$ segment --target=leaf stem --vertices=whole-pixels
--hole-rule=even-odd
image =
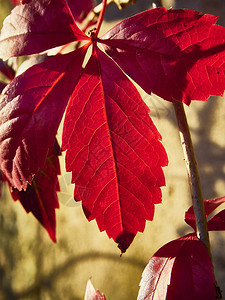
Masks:
[[[207,227],[207,223],[204,205],[203,198],[198,170],[191,138],[190,132],[183,104],[174,100],[173,104],[180,133],[180,138],[184,154],[189,180],[195,217],[196,227],[196,232],[199,239],[203,242],[207,249],[210,257],[212,259],[210,248],[209,236]]]
[[[107,5],[107,0],[103,0],[102,3],[102,8],[97,22],[96,27],[96,31],[95,33],[97,37],[99,32],[104,18],[105,12]]]

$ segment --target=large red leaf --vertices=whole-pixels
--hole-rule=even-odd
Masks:
[[[12,189],[11,193],[14,200],[19,200],[25,209],[27,213],[32,212],[35,217],[37,218],[47,231],[51,239],[56,242],[55,226],[56,227],[55,209],[59,207],[57,193],[60,189],[58,179],[57,177],[60,173],[60,169],[58,156],[61,154],[59,145],[56,140],[54,145],[53,150],[49,151],[43,168],[39,170],[38,174],[33,179],[31,185],[28,185],[27,190],[18,191],[17,189]]]
[[[83,1],[77,0],[67,0],[68,3],[71,11],[75,20],[80,21],[82,21],[87,15],[91,10],[93,7],[93,1],[91,0],[81,0]],[[11,2],[15,5],[21,2],[24,4],[29,2],[32,0],[11,0]]]
[[[48,150],[52,148],[57,130],[66,106],[70,95],[77,81],[80,74],[82,62],[86,48],[82,48],[71,53],[51,58],[40,64],[33,66],[21,75],[17,77],[7,86],[3,92],[4,96],[0,100],[0,117],[1,121],[0,128],[0,168],[3,172],[12,186],[19,190],[27,188],[27,182],[31,183],[33,175],[37,173],[38,169],[43,166]]]
[[[0,58],[7,59],[12,56],[27,55],[41,52],[45,50],[71,42],[77,40],[87,40],[89,39],[76,25],[70,11],[66,0],[32,0],[27,3],[16,6],[5,20],[3,26],[0,38]]]
[[[225,28],[214,24],[218,18],[210,15],[201,15],[197,12],[185,9],[181,10],[167,10],[164,8],[159,8],[146,11],[125,20],[118,24],[102,37],[101,42],[105,43],[104,47],[106,51],[123,69],[132,78],[148,93],[153,92],[165,99],[171,101],[175,99],[183,102],[189,104],[191,100],[206,100],[211,95],[215,95],[222,96],[225,86],[225,78],[224,74],[225,64],[224,60],[225,54]]]
[[[204,204],[206,216],[207,217],[219,206],[225,202],[225,197],[221,197],[219,198],[211,199],[207,200],[204,200]],[[185,213],[185,222],[189,225],[195,230],[196,230],[195,219],[193,207],[192,205]],[[209,222],[210,224],[210,228],[212,228],[212,221],[208,221],[208,230],[216,230],[214,229],[209,229]],[[221,226],[222,226],[220,230],[224,230],[224,224],[221,224]],[[218,225],[218,221],[217,219],[216,224],[217,228],[219,228]],[[219,218],[221,219],[222,214]],[[213,218],[209,219],[212,220]],[[218,230],[220,229],[215,229]]]
[[[148,115],[149,110],[142,100],[137,90],[110,58],[99,50],[95,49],[72,96],[68,106],[64,124],[62,149],[67,150],[66,157],[66,163],[67,171],[72,171],[72,182],[75,182],[75,199],[82,202],[83,208],[88,220],[96,219],[100,230],[106,230],[107,234],[119,244],[119,248],[124,252],[130,244],[138,231],[143,231],[145,226],[145,220],[152,220],[154,213],[154,204],[161,202],[161,195],[160,186],[165,184],[161,166],[167,165],[167,158],[164,149],[159,141],[160,136]]]
[[[106,300],[105,296],[100,293],[98,289],[96,292],[91,282],[91,280],[89,280],[86,287],[85,295],[84,300]]]
[[[138,300],[160,300],[164,299],[171,300],[187,300],[194,299],[203,300],[207,299],[210,300],[216,299],[215,282],[213,271],[213,267],[205,247],[201,241],[192,233],[181,238],[168,243],[158,250],[150,260],[142,275]]]

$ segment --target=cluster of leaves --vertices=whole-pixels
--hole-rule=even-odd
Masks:
[[[109,237],[114,239],[121,251],[125,253],[138,231],[143,232],[147,220],[152,220],[154,215],[154,206],[162,201],[160,186],[166,185],[162,169],[168,163],[166,154],[161,142],[161,137],[149,116],[149,111],[136,88],[124,73],[126,73],[148,93],[154,92],[166,100],[173,102],[179,101],[189,105],[192,99],[206,101],[209,95],[222,95],[225,88],[224,66],[225,48],[225,29],[215,24],[217,17],[188,10],[167,10],[163,8],[149,10],[122,21],[101,37],[98,36],[106,6],[105,0],[95,29],[88,36],[79,28],[76,22],[81,22],[92,8],[92,1],[60,0],[26,0],[17,5],[5,20],[0,38],[0,57],[5,60],[13,56],[37,54],[55,47],[73,43],[75,50],[65,54],[59,54],[31,67],[26,71],[13,79],[14,75],[13,70],[1,60],[0,71],[12,81],[6,87],[4,82],[0,82],[0,89],[4,88],[0,103],[0,167],[4,179],[9,184],[13,199],[19,200],[27,212],[31,211],[47,230],[52,240],[55,241],[55,209],[59,206],[57,196],[59,185],[57,176],[60,172],[58,157],[62,151],[66,151],[66,170],[72,173],[72,183],[75,183],[74,197],[76,201],[82,201],[83,210],[88,220],[96,219],[100,231],[105,230]],[[215,295],[213,268],[207,252],[200,240],[194,233],[167,244],[154,255],[144,272],[138,299],[180,299],[180,291],[188,299],[213,299]],[[209,221],[209,230],[224,230],[224,210]],[[66,110],[61,148],[57,143],[56,134],[63,115]],[[217,204],[225,200],[206,201],[207,214],[212,212]],[[194,228],[194,216],[191,208],[186,215],[186,222]],[[90,46],[92,52],[85,66],[84,59]],[[187,284],[184,293],[184,280]],[[86,43],[79,47],[81,41]]]
[[[32,1],[15,7],[11,14],[5,21],[1,35],[0,50],[1,55],[5,60],[10,56],[25,55],[39,52],[74,41],[84,40],[88,41],[84,46],[64,55],[60,54],[32,67],[16,78],[5,88],[1,102],[1,150],[0,167],[9,183],[14,189],[27,191],[28,184],[31,184],[39,169],[43,169],[47,153],[52,149],[58,127],[66,107],[66,112],[61,149],[66,151],[66,171],[72,171],[72,181],[75,185],[74,197],[77,201],[81,200],[85,214],[89,220],[96,219],[100,230],[106,230],[107,234],[115,240],[123,252],[127,249],[137,232],[144,230],[146,220],[153,220],[154,204],[161,202],[160,186],[165,184],[161,167],[167,165],[167,157],[160,141],[161,137],[148,115],[149,111],[136,89],[119,68],[97,45],[100,40],[95,33],[90,38],[78,28],[74,20],[73,7],[70,2],[59,0],[57,1]],[[82,65],[87,49],[93,44],[93,51],[89,60],[83,70]],[[46,203],[44,212],[52,215],[56,205],[42,199]],[[25,210],[31,210],[41,220],[45,218],[36,212],[39,202],[36,206],[32,204]],[[54,217],[47,228],[51,237],[54,230],[55,222]],[[111,39],[106,38],[101,42],[106,44]]]

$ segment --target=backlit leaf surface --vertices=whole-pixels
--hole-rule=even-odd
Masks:
[[[76,21],[82,21],[87,15],[91,10],[93,7],[93,1],[91,0],[81,0],[83,1],[77,0],[67,0],[68,3],[72,13]]]
[[[19,190],[27,188],[27,182],[31,183],[32,178],[43,165],[45,161],[48,150],[52,148],[57,131],[59,125],[71,93],[77,81],[80,74],[82,62],[85,52],[85,47],[71,53],[51,58],[42,63],[32,67],[22,74],[14,79],[5,89],[0,102],[0,168],[3,172],[12,186]]]
[[[75,199],[82,202],[83,208],[88,220],[96,219],[100,230],[106,230],[108,236],[116,241],[123,253],[129,246],[137,232],[144,230],[146,220],[152,220],[154,213],[154,204],[161,202],[161,195],[160,186],[165,184],[164,177],[161,167],[167,165],[167,158],[164,149],[159,141],[160,137],[148,114],[149,110],[142,100],[137,90],[110,58],[96,48],[83,72],[82,76],[76,87],[69,104],[65,118],[62,149],[67,150],[66,157],[66,163],[67,171],[72,171],[72,180],[75,184]]]
[[[38,168],[43,168],[46,157],[53,145],[58,126],[71,94],[72,96],[67,110],[63,134],[63,149],[67,150],[66,157],[67,170],[72,172],[72,180],[75,184],[75,199],[82,202],[83,208],[88,220],[96,219],[98,226],[117,242],[122,252],[126,250],[138,231],[144,230],[146,220],[152,220],[154,213],[154,205],[161,202],[161,194],[160,187],[165,184],[162,167],[167,164],[167,157],[160,141],[160,136],[148,115],[149,111],[136,89],[114,62],[96,47],[96,40],[102,44],[109,55],[144,89],[149,93],[154,92],[168,101],[178,100],[188,104],[193,100],[206,100],[209,95],[222,95],[225,87],[224,68],[225,50],[225,28],[215,25],[217,18],[210,15],[201,15],[197,12],[188,10],[168,10],[161,8],[147,11],[130,18],[118,24],[100,39],[92,35],[94,51],[76,87],[81,71],[86,47],[65,55],[59,55],[31,68],[11,82],[5,89],[0,104],[0,166],[11,185],[19,190],[27,188],[27,184],[32,182],[34,175],[38,176]],[[36,53],[74,41],[86,40],[91,41],[76,25],[75,20],[82,18],[80,11],[89,12],[91,1],[54,0],[23,0],[5,20],[0,41],[0,56],[6,59],[11,56]],[[210,225],[218,228],[223,212]],[[167,265],[169,269],[175,262],[171,260]]]
[[[206,100],[211,95],[222,96],[225,88],[225,78],[224,74],[225,64],[225,28],[214,24],[218,18],[211,15],[201,15],[197,12],[185,9],[181,10],[167,10],[164,8],[158,8],[143,12],[121,22],[111,29],[103,37],[105,50],[123,69],[132,78],[148,93],[152,92],[167,100],[172,101],[175,99],[183,102],[189,105],[191,100]]]
[[[51,239],[56,243],[56,237],[55,228],[56,226],[55,209],[60,207],[59,206],[57,194],[57,191],[60,191],[59,183],[57,177],[60,173],[60,169],[58,156],[61,154],[59,145],[56,140],[54,145],[53,150],[49,151],[43,168],[39,170],[38,174],[33,178],[31,185],[28,185],[27,190],[18,191],[17,189],[13,189],[11,194],[15,200],[19,200],[25,209],[27,213],[32,212],[33,214],[46,229]]]
[[[150,260],[143,273],[139,291],[138,300],[160,300],[164,299],[171,300],[185,300],[196,299],[203,300],[207,299],[211,300],[216,299],[216,294],[214,284],[213,267],[205,247],[201,241],[192,233],[181,238],[168,243],[158,250]]]
[[[68,43],[77,40],[85,40],[89,39],[76,25],[70,11],[66,0],[32,0],[27,3],[16,6],[8,17],[4,21],[0,39],[0,58],[7,59],[12,56],[25,55],[38,53],[48,49]]]

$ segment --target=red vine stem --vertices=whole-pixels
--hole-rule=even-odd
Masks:
[[[107,5],[107,0],[103,0],[102,5],[102,9],[99,16],[96,26],[96,30],[95,33],[97,37],[100,30],[103,20],[105,13],[105,12]]]
[[[175,101],[173,103],[177,121],[180,133],[180,138],[184,154],[186,165],[190,186],[195,217],[196,227],[196,232],[199,239],[203,242],[207,249],[209,254],[210,258],[212,258],[210,249],[209,236],[207,227],[207,223],[202,193],[201,188],[199,175],[196,161],[193,147],[191,137],[187,120],[184,108],[183,103]]]

